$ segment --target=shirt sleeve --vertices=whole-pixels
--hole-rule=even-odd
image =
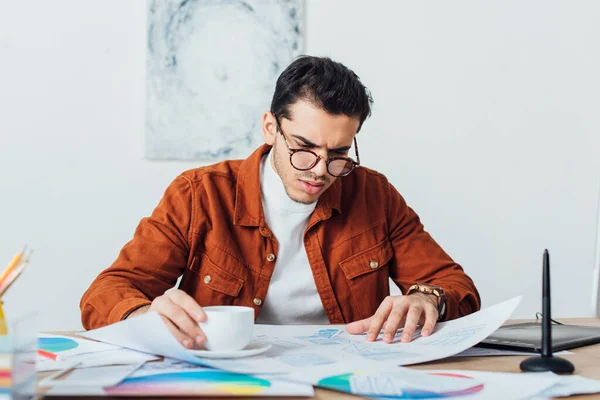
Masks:
[[[395,265],[390,268],[390,276],[404,294],[412,284],[418,283],[433,284],[441,287],[446,294],[446,306],[444,320],[456,319],[474,312],[480,309],[480,296],[472,280],[464,271],[460,265],[454,262],[425,230],[417,214],[412,210],[394,187],[387,180],[388,189],[388,222],[390,239],[394,250]]]
[[[193,191],[190,180],[182,175],[173,181],[150,217],[142,219],[135,232],[133,239],[123,247],[115,262],[107,269],[101,272],[84,294],[80,303],[82,323],[86,329],[94,329],[120,321],[132,311],[147,304],[173,286],[186,267],[189,253],[189,235],[191,220]]]

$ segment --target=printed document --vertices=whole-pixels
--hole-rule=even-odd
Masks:
[[[274,346],[267,352],[257,356],[239,359],[204,359],[194,356],[174,338],[156,313],[149,313],[82,334],[85,337],[147,353],[165,356],[194,364],[212,367],[240,373],[265,374],[272,373],[302,375],[302,371],[308,371],[318,366],[341,367],[353,372],[356,368],[379,367],[394,368],[398,366],[425,362],[451,356],[471,347],[492,333],[508,319],[520,301],[519,297],[498,304],[462,318],[437,324],[434,333],[428,337],[420,337],[420,330],[415,333],[413,341],[409,343],[400,343],[398,332],[396,342],[389,344],[385,343],[379,338],[374,342],[368,342],[364,335],[349,335],[343,325],[297,326],[255,325],[255,340],[267,342]]]

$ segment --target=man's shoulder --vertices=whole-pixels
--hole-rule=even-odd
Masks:
[[[377,221],[388,217],[391,210],[399,206],[404,207],[405,203],[404,199],[397,189],[388,179],[385,175],[375,170],[367,168],[361,166],[346,177],[342,178],[341,193],[340,197],[341,209],[347,210],[347,214],[359,215],[363,220],[365,217],[370,220]]]
[[[374,210],[376,209],[385,208],[390,191],[390,184],[385,175],[375,170],[361,166],[361,167],[354,170],[351,174],[341,179],[341,201],[343,208],[355,210],[361,213],[368,209]]]
[[[226,180],[233,182],[237,181],[238,173],[243,160],[227,160],[217,163],[184,171],[180,176],[181,177],[194,184],[208,184],[215,181]]]
[[[343,185],[351,186],[353,190],[374,190],[379,189],[386,190],[389,183],[385,175],[375,170],[361,166],[355,169],[348,177],[344,178]]]

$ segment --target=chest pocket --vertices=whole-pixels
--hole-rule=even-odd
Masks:
[[[393,251],[390,241],[387,239],[382,242],[372,247],[362,251],[343,260],[339,264],[347,280],[354,306],[358,309],[359,318],[367,318],[373,315],[381,303],[389,293],[389,263],[393,256]]]
[[[244,283],[244,280],[232,274],[217,266],[205,253],[196,257],[201,257],[200,269],[196,272],[199,274],[203,284],[210,289],[233,297],[238,296]]]
[[[371,273],[381,269],[389,262],[393,255],[393,253],[390,242],[386,238],[386,240],[370,248],[356,254],[341,261],[339,264],[348,279],[353,279],[365,274]]]
[[[194,257],[191,264],[180,285],[180,288],[192,296],[201,306],[226,305],[238,304],[241,300],[240,294],[243,289],[245,283],[244,266],[229,255],[226,259],[219,255],[222,265],[218,265],[208,254],[202,253],[197,253]]]

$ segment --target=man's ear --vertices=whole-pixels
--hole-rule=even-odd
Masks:
[[[265,143],[272,146],[274,145],[277,133],[277,128],[276,121],[274,115],[270,111],[266,111],[263,115],[262,126],[262,131]]]

